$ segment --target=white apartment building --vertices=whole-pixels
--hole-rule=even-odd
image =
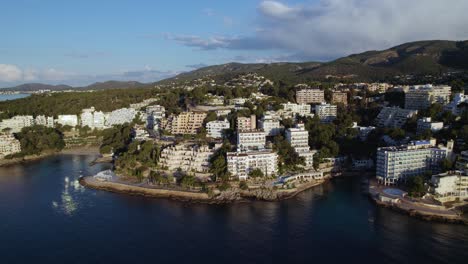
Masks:
[[[401,128],[407,121],[410,118],[417,114],[417,110],[402,109],[398,107],[384,107],[379,113],[376,119],[376,125],[379,127],[386,127]]]
[[[80,116],[80,123],[82,127],[88,126],[89,128],[94,129],[104,129],[105,127],[105,116],[103,112],[101,111],[95,111],[95,107],[92,107],[87,109],[83,109],[82,112]]]
[[[280,124],[280,121],[279,117],[271,115],[266,115],[262,117],[262,118],[259,122],[259,129],[263,130],[266,136],[275,136],[280,134],[283,128]]]
[[[0,158],[2,158],[5,156],[21,152],[21,145],[19,141],[11,134],[7,133],[0,133]]]
[[[260,169],[264,175],[269,176],[273,176],[277,174],[278,164],[278,157],[277,152],[265,151],[257,152],[231,152],[227,153],[227,168],[233,177],[236,177],[240,180],[246,180],[250,172],[256,169]]]
[[[148,129],[157,130],[160,128],[161,121],[165,118],[165,109],[163,106],[157,105],[154,105],[146,107],[146,126]]]
[[[314,150],[310,150],[309,141],[309,132],[305,129],[304,124],[299,124],[294,128],[290,128],[286,130],[285,135],[286,139],[291,145],[295,150],[295,151],[299,156],[304,158],[305,162],[305,169],[312,169],[313,167],[314,155],[318,152]]]
[[[384,93],[389,89],[393,86],[387,83],[372,83],[367,86],[367,89],[372,92]]]
[[[431,181],[433,188],[433,192],[436,199],[442,202],[456,201],[456,199],[463,200],[468,198],[468,175],[461,171],[453,171],[445,173],[432,176]]]
[[[447,104],[450,100],[451,90],[450,86],[441,85],[437,86],[427,85],[411,86],[405,93],[405,109],[419,110],[428,108],[432,104],[437,102],[443,105]]]
[[[312,108],[311,105],[307,104],[298,104],[287,102],[289,103],[283,104],[282,103],[283,108],[282,115],[285,118],[292,118],[296,116],[297,115],[304,117],[311,117],[314,115],[310,112],[312,112]]]
[[[16,133],[20,132],[22,128],[26,127],[30,127],[34,125],[35,121],[33,117],[34,116],[15,116],[9,119],[5,119],[0,122],[0,131],[2,131],[5,129],[10,129],[10,133]]]
[[[238,150],[242,151],[251,150],[260,150],[265,148],[266,140],[265,132],[261,130],[247,130],[243,131],[238,129],[237,134],[237,146]]]
[[[311,89],[307,88],[305,89],[300,89],[296,90],[296,102],[299,104],[319,104],[323,102],[325,102],[324,91],[319,89]]]
[[[237,120],[237,130],[243,130],[241,131],[251,130],[255,130],[256,128],[256,116],[254,115],[249,116],[251,117],[238,117]]]
[[[53,117],[47,117],[44,115],[38,115],[40,116],[36,116],[35,120],[35,124],[37,125],[49,127],[54,127],[54,121]]]
[[[449,141],[446,147],[441,146],[435,147],[435,140],[430,141],[414,141],[409,144],[396,147],[388,147],[378,148],[377,153],[376,176],[378,181],[383,184],[394,184],[401,180],[404,180],[408,177],[422,175],[428,171],[436,172],[440,170],[440,162],[444,159],[452,155],[453,145],[453,141]]]
[[[226,130],[230,128],[230,124],[226,119],[222,121],[216,120],[218,121],[213,121],[209,122],[206,124],[207,136],[213,138],[223,138],[224,132]]]
[[[69,125],[67,126],[76,127],[78,124],[78,116],[76,115],[58,115],[58,118],[56,119],[56,123],[61,125],[64,126]]]
[[[108,126],[121,125],[127,123],[131,123],[134,119],[137,113],[137,111],[133,108],[123,108],[115,110],[108,114],[106,121],[106,125]]]
[[[159,165],[165,169],[171,171],[175,171],[180,168],[183,172],[192,172],[205,173],[209,172],[210,166],[210,158],[214,153],[217,147],[211,149],[207,146],[190,145],[184,144],[179,145],[170,146],[163,149],[160,156]]]
[[[443,122],[432,122],[432,121],[430,117],[424,117],[426,118],[419,119],[417,122],[417,133],[421,133],[427,130],[431,130],[432,132],[436,132],[442,129],[443,129],[444,125]]]
[[[205,112],[182,112],[178,116],[174,116],[172,120],[170,125],[172,134],[196,134],[201,127],[203,126],[203,122],[207,115]]]
[[[322,102],[321,104],[315,106],[315,113],[323,123],[329,123],[336,119],[337,115],[337,107],[338,106],[325,103]]]

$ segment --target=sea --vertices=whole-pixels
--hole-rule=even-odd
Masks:
[[[30,94],[0,94],[0,101],[14,100],[17,99],[24,98],[30,96]]]
[[[79,177],[91,175],[110,167],[105,164],[90,165],[96,156],[90,155],[58,155],[25,164],[18,164],[0,168],[0,263],[193,263],[413,263],[468,263],[468,227],[463,225],[427,222],[375,205],[364,192],[365,186],[361,178],[337,178],[302,193],[292,199],[279,202],[266,202],[256,201],[234,204],[214,205],[182,202],[165,199],[148,198],[88,189],[78,184]]]

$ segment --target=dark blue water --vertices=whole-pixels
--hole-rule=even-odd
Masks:
[[[232,205],[217,205],[189,204],[161,199],[149,199],[86,189],[80,186],[77,181],[80,175],[90,175],[105,168],[104,164],[89,168],[88,163],[93,160],[92,156],[67,155],[54,157],[25,165],[16,165],[0,169],[0,263],[339,263],[468,263],[468,230],[467,226],[430,223],[411,218],[383,208],[378,208],[361,193],[360,179],[338,179],[303,193],[291,200],[275,203],[258,202]]]

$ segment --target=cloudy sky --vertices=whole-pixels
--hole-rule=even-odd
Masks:
[[[468,0],[458,0],[277,0],[273,1],[247,0],[226,1],[222,0],[170,0],[86,0],[74,1],[52,0],[3,0],[0,9],[0,87],[7,87],[22,83],[35,82],[55,84],[86,85],[97,81],[116,80],[132,80],[149,82],[208,65],[219,64],[233,61],[245,62],[306,61],[312,60],[327,61],[341,56],[373,49],[383,49],[409,41],[432,39],[468,40]]]

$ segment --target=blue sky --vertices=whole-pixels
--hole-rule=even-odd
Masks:
[[[114,80],[133,80],[149,82],[202,66],[230,62],[259,62],[328,60],[352,53],[373,49],[383,49],[403,42],[424,39],[468,39],[468,20],[463,10],[468,10],[468,1],[452,0],[450,6],[438,0],[329,0],[279,1],[243,0],[230,1],[212,0],[183,1],[97,0],[64,1],[60,0],[2,0],[0,13],[0,87],[6,87],[22,83],[37,82],[56,84],[86,85],[97,81]]]

